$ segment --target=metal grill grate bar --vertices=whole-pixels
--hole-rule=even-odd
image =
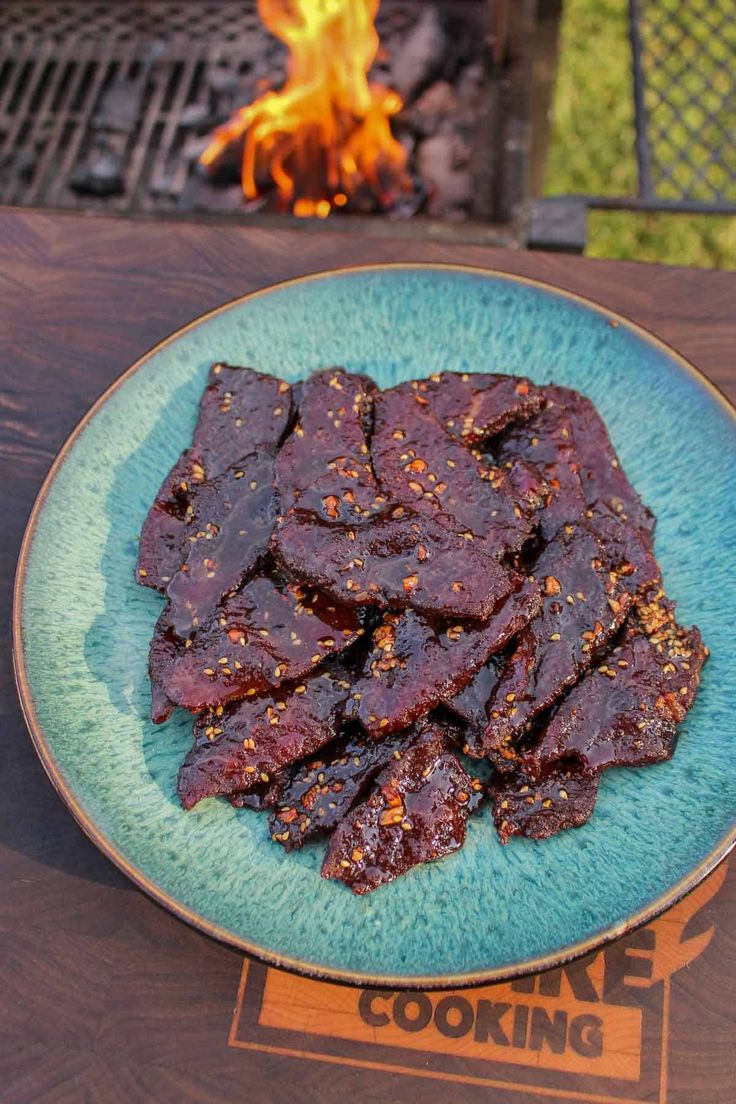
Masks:
[[[218,187],[201,178],[193,166],[210,128],[259,92],[266,82],[283,80],[286,49],[265,33],[253,0],[0,0],[0,203],[126,214],[212,214],[241,219],[245,210],[237,183]],[[453,64],[481,68],[487,104],[477,111],[477,136],[460,124],[459,139],[482,151],[482,172],[473,167],[470,175],[480,198],[472,208],[466,233],[456,224],[406,210],[392,226],[395,233],[410,236],[432,233],[481,241],[518,242],[523,234],[521,218],[522,173],[509,182],[510,150],[521,149],[525,159],[526,103],[520,91],[501,105],[500,86],[521,90],[526,63],[526,45],[513,58],[513,66],[482,71],[494,0],[433,0],[443,18],[450,58],[447,80],[455,80]],[[388,50],[374,74],[390,73],[391,51],[424,11],[426,0],[382,0],[376,26]],[[248,218],[266,223],[283,219],[257,203],[248,207]],[[358,214],[333,221],[346,228],[369,227],[372,217]],[[453,55],[454,31],[459,27],[462,43],[477,43],[477,52]],[[424,141],[422,129],[407,135],[408,142]]]
[[[168,162],[178,127],[182,110],[187,102],[194,79],[197,66],[202,59],[200,55],[191,52],[185,60],[176,85],[174,96],[169,108],[163,130],[154,160],[151,179],[163,181],[167,172]]]
[[[133,198],[133,203],[136,203],[147,157],[152,146],[155,130],[161,119],[163,106],[168,80],[167,76],[159,74],[152,76],[149,86],[147,103],[143,120],[138,135],[137,142],[131,154],[125,180],[125,193]]]
[[[108,74],[109,64],[90,60],[86,72],[92,71],[92,78],[85,90],[84,79],[80,82],[78,94],[83,96],[83,105],[81,110],[71,112],[67,118],[69,130],[65,151],[60,162],[57,175],[48,187],[47,200],[51,206],[58,203],[62,191],[67,185],[68,178],[75,163],[86,134],[88,124],[97,102],[98,96]]]
[[[10,100],[10,120],[0,152],[3,159],[10,157],[15,151],[20,133],[28,114],[30,105],[35,94],[42,82],[46,66],[50,59],[52,51],[50,43],[44,43],[38,56],[33,59],[34,63],[24,84],[23,81],[24,75],[28,72],[25,66],[18,73],[19,79],[15,90],[17,95]]]
[[[55,106],[56,117],[47,138],[33,177],[28,186],[24,199],[27,204],[32,205],[36,202],[44,186],[48,173],[61,145],[69,116],[68,110],[79,94],[88,66],[92,60],[92,49],[89,43],[81,43],[75,52],[74,59],[70,61],[67,79],[63,86],[60,100]]]
[[[57,57],[49,64],[52,66],[51,73],[44,86],[42,81],[40,100],[34,106],[30,121],[26,121],[25,127],[21,126],[19,138],[16,148],[30,152],[38,140],[43,141],[43,133],[53,125],[52,107],[64,85],[68,72],[67,60]],[[6,202],[19,202],[25,189],[22,179],[16,179],[14,190],[11,185],[9,197]],[[28,187],[32,186],[33,181],[37,175],[38,163],[33,169],[33,175],[28,183]],[[72,57],[76,41],[75,40],[70,51]]]

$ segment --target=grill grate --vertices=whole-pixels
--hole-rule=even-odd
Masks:
[[[143,213],[176,206],[188,165],[176,157],[192,131],[181,120],[183,108],[211,109],[202,97],[205,71],[219,68],[245,90],[264,74],[249,52],[250,42],[264,41],[254,3],[237,0],[206,4],[169,3],[162,0],[140,3],[30,3],[10,1],[0,9],[0,203]],[[95,195],[74,186],[81,182],[75,167],[91,159],[110,168],[109,193]],[[265,58],[276,68],[280,44],[271,42]],[[96,187],[104,189],[104,171]]]
[[[639,194],[641,199],[700,206],[702,210],[736,208],[736,2],[730,0],[645,0],[630,0],[634,66]]]
[[[285,75],[285,47],[266,33],[257,14],[257,0],[125,0],[5,0],[0,5],[0,204],[136,215],[206,213],[241,219],[245,211],[260,221],[284,217],[248,212],[237,187],[216,188],[203,181],[193,167],[211,129],[267,86],[281,83]],[[508,184],[508,170],[524,153],[524,61],[514,56],[513,65],[506,64],[491,81],[475,148],[484,151],[483,165],[476,172],[474,219],[464,232],[448,223],[446,234],[502,243],[520,240],[521,174]],[[483,49],[489,16],[496,9],[485,0],[434,0],[462,35]],[[382,0],[376,24],[383,43],[417,21],[426,0]],[[362,216],[342,216],[330,225],[364,225],[379,221]],[[446,233],[437,220],[415,218],[412,224],[429,223],[433,229],[417,227],[415,233]],[[381,79],[389,62],[377,61],[373,75]],[[411,234],[406,221],[394,229]],[[506,106],[500,111],[500,98],[506,96]]]

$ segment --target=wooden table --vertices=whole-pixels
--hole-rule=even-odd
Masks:
[[[348,263],[399,260],[461,261],[539,277],[590,296],[633,318],[672,344],[736,399],[736,275],[439,244],[357,239],[332,232],[240,230],[231,226],[134,222],[0,211],[0,445],[3,461],[3,630],[0,843],[0,1097],[4,1104],[211,1104],[215,1102],[478,1101],[529,1104],[545,1101],[645,1101],[674,1104],[733,1104],[736,1075],[733,1010],[736,1000],[736,873],[721,867],[700,889],[654,924],[571,969],[508,985],[454,994],[378,994],[309,982],[264,967],[190,929],[147,899],[96,851],[58,800],[33,753],[16,701],[11,671],[9,631],[11,582],[19,544],[32,500],[54,455],[83,412],[113,379],[151,345],[187,320],[231,297],[287,277]]]

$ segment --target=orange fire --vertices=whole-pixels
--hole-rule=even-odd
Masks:
[[[405,172],[406,152],[392,134],[390,120],[403,106],[399,95],[383,85],[369,82],[367,74],[380,45],[374,22],[380,0],[259,0],[258,9],[264,24],[289,47],[288,79],[280,92],[269,91],[236,113],[227,123],[216,129],[200,163],[210,167],[231,143],[243,139],[242,186],[246,198],[255,199],[274,182],[283,207],[300,216],[326,217],[334,206],[344,207],[351,198],[367,190],[381,207],[389,207],[409,183]]]

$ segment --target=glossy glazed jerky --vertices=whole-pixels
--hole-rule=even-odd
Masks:
[[[500,840],[504,845],[512,835],[521,835],[533,839],[545,839],[566,828],[579,827],[589,819],[593,811],[598,791],[599,777],[579,775],[573,767],[557,764],[535,781],[521,772],[497,777],[489,787],[493,808],[493,817]]]
[[[516,757],[511,743],[535,716],[554,703],[591,664],[600,650],[623,623],[630,603],[630,596],[623,591],[616,575],[611,573],[600,545],[594,534],[580,526],[567,525],[542,552],[533,570],[544,596],[542,611],[518,634],[513,651],[506,661],[488,705],[489,722],[482,747],[469,743],[469,754],[480,755],[492,750],[512,759]]]
[[[574,391],[499,375],[443,373],[379,393],[369,379],[332,368],[293,387],[249,370],[215,365],[201,403],[194,440],[165,481],[142,529],[138,579],[169,596],[151,645],[152,716],[164,720],[176,703],[203,714],[195,722],[195,743],[179,773],[179,794],[186,809],[208,795],[225,795],[236,808],[270,809],[271,835],[289,851],[315,836],[332,833],[323,873],[364,894],[420,863],[455,851],[464,841],[468,816],[489,793],[500,839],[520,834],[537,840],[588,820],[603,769],[656,762],[673,754],[677,726],[692,704],[706,652],[697,630],[681,629],[663,592],[652,540],[653,519],[629,484],[594,406]],[[482,778],[471,778],[452,747],[482,758]]]
[[[141,531],[136,577],[139,584],[163,591],[182,564],[188,552],[188,535],[195,521],[195,505],[198,486],[204,481],[204,469],[197,453],[189,449],[183,452],[176,464],[165,478],[147,515]]]
[[[533,530],[542,492],[541,479],[534,486],[533,473],[524,470],[523,486],[518,486],[518,474],[484,467],[473,453],[461,443],[448,437],[421,394],[404,384],[378,394],[374,403],[374,428],[371,450],[376,476],[382,489],[390,499],[410,506],[420,513],[434,517],[492,556],[500,557],[522,546]]]
[[[206,513],[209,484],[244,456],[258,448],[274,451],[282,440],[292,416],[291,388],[285,382],[249,369],[216,364],[211,368],[207,385],[201,399],[192,448],[184,451],[162,484],[142,528],[136,577],[141,584],[163,590],[186,558],[187,540],[200,512],[199,500],[203,497],[202,510]]]
[[[692,706],[706,654],[698,629],[683,629],[675,621],[674,606],[661,591],[633,614],[620,645],[614,648],[597,667],[589,672],[558,706],[534,747],[524,755],[524,769],[537,773],[546,771],[560,760],[573,763],[578,771],[591,774],[612,766],[639,766],[668,759],[673,754],[678,726]]]
[[[436,860],[459,849],[465,841],[472,780],[453,753],[447,750],[442,729],[429,725],[403,753],[401,760],[395,760],[380,774],[369,798],[356,807],[333,831],[322,869],[323,876],[344,881],[355,894],[365,894],[394,879],[419,863]]]
[[[541,596],[535,583],[517,578],[517,587],[496,609],[488,622],[484,624],[441,622],[413,610],[387,613],[373,635],[372,648],[368,655],[362,675],[354,684],[352,698],[354,713],[372,737],[377,738],[404,728],[439,704],[452,698],[465,686],[493,652],[503,647],[541,608]]]
[[[295,504],[326,521],[351,522],[356,525],[366,516],[376,511],[385,499],[379,496],[370,458],[368,442],[372,418],[372,403],[376,385],[365,376],[348,373],[337,367],[316,373],[305,382],[300,396],[298,418],[293,432],[281,448],[277,464],[277,480],[282,514]]]
[[[295,768],[279,794],[278,808],[271,814],[270,827],[273,838],[288,850],[299,848],[310,839],[331,832],[350,810],[382,769],[392,760],[399,757],[407,742],[406,733],[398,733],[379,742],[366,738],[364,734],[355,733],[339,740],[305,763]]]
[[[302,682],[256,697],[250,697],[223,710],[200,717],[195,724],[195,745],[188,754],[179,772],[177,788],[183,807],[188,810],[205,797],[246,792],[261,783],[269,783],[271,777],[305,756],[311,755],[334,737],[351,686],[339,671],[324,671],[310,676]]]
[[[257,576],[221,605],[212,619],[185,642],[174,640],[174,646],[159,650],[154,643],[151,659],[151,682],[170,701],[195,713],[245,696],[248,690],[260,691],[304,676],[330,656],[343,651],[354,643],[363,632],[356,608],[345,606],[277,576]],[[157,624],[154,639],[160,634],[171,640],[170,626],[165,619]]]
[[[275,808],[279,802],[282,790],[287,779],[288,769],[271,776],[268,782],[260,782],[250,790],[230,795],[229,802],[235,808],[245,808],[255,811],[262,811]]]
[[[513,425],[503,436],[495,447],[494,454],[501,465],[522,460],[538,468],[548,487],[540,517],[540,533],[543,540],[550,541],[564,522],[573,522],[583,517],[587,506],[579,471],[579,465],[569,416],[565,408],[554,396],[554,389],[545,389],[544,393],[548,401],[544,409],[522,425]]]
[[[200,403],[198,419],[193,438],[193,448],[200,456],[208,480],[214,479],[244,456],[261,448],[274,451],[284,438],[293,416],[291,387],[284,381],[252,369],[218,363],[213,365]]]
[[[483,373],[464,373],[445,372],[415,382],[410,385],[419,395],[428,399],[431,411],[449,435],[467,445],[477,444],[499,433],[510,424],[525,421],[541,408],[544,401],[541,390],[524,377]]]
[[[171,606],[171,626],[182,639],[212,616],[222,598],[231,593],[250,577],[265,557],[277,515],[277,503],[274,487],[274,455],[262,450],[243,458],[199,491],[197,527],[188,537],[189,548],[184,564],[168,585],[167,593]]]
[[[645,600],[650,593],[659,589],[661,582],[661,572],[654,555],[652,534],[642,529],[636,529],[630,521],[623,521],[604,506],[600,505],[586,511],[585,526],[596,534],[605,550],[606,558],[618,576],[618,582],[633,598]]]
[[[448,617],[485,619],[514,586],[514,575],[506,566],[480,552],[473,541],[451,530],[436,518],[423,517],[403,505],[385,510],[371,521],[357,527],[323,524],[309,515],[293,510],[276,528],[271,545],[275,557],[287,572],[330,594],[342,602],[375,607],[410,607]]]
[[[170,619],[170,611],[167,605],[160,615],[154,628],[149,651],[148,669],[151,686],[151,718],[154,724],[161,724],[169,718],[174,708],[174,704],[170,699],[164,687],[169,673],[176,662],[183,642],[173,631]]]
[[[579,472],[588,507],[592,509],[602,505],[638,529],[648,533],[653,532],[655,520],[629,482],[612,445],[605,424],[591,401],[574,390],[549,385],[545,390],[546,394],[565,407],[570,422],[579,464]]]
[[[473,676],[465,687],[444,703],[453,715],[463,722],[470,731],[471,741],[477,744],[483,742],[486,727],[488,723],[487,704],[498,681],[499,675],[504,662],[504,653],[493,653]]]

